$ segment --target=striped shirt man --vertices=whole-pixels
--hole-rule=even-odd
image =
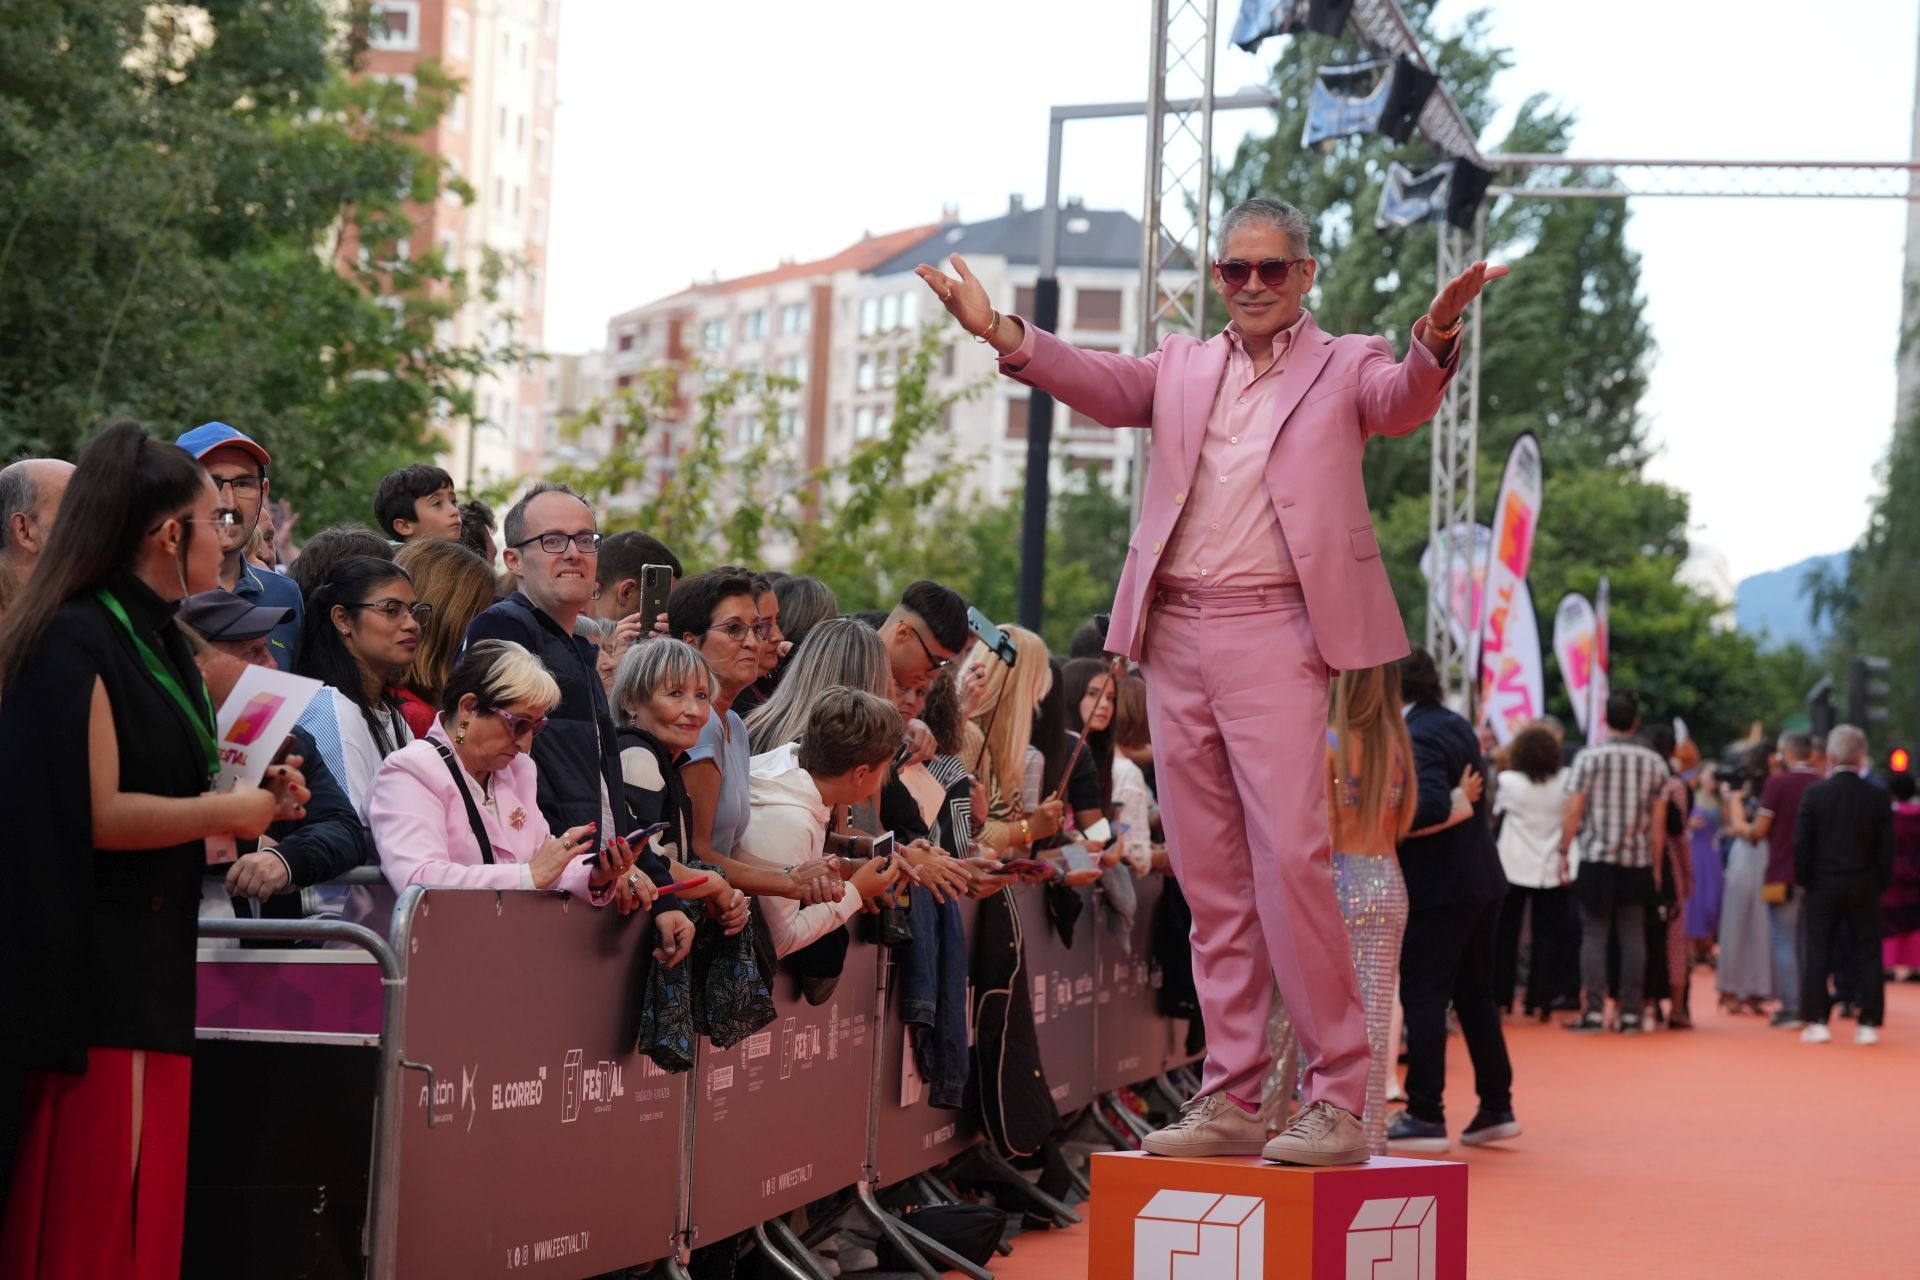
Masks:
[[[1586,798],[1577,845],[1580,860],[1631,868],[1648,868],[1653,864],[1653,813],[1671,775],[1667,763],[1659,755],[1632,739],[1613,739],[1580,752],[1562,783],[1567,795],[1581,794]]]

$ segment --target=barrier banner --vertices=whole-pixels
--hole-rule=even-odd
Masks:
[[[1493,516],[1493,540],[1484,583],[1485,613],[1480,632],[1478,698],[1479,714],[1484,722],[1497,685],[1504,678],[1513,680],[1522,648],[1520,609],[1531,614],[1531,601],[1522,601],[1542,499],[1543,475],[1538,444],[1531,434],[1522,433],[1510,451]],[[1537,621],[1530,629],[1533,635],[1534,667],[1539,667]]]
[[[849,946],[839,982],[826,1004],[808,1005],[791,975],[779,971],[772,982],[776,1017],[770,1025],[729,1049],[718,1050],[702,1037],[696,1052],[694,1150],[688,1226],[695,1246],[724,1239],[859,1181],[867,1158],[878,948],[856,940]]]
[[[971,1109],[950,1110],[932,1107],[927,1100],[927,1089],[908,1044],[908,1029],[900,1018],[899,969],[892,968],[880,1043],[879,1109],[870,1158],[876,1184],[886,1185],[926,1172],[969,1149],[980,1137],[977,1112]],[[969,897],[958,901],[968,945],[966,955],[971,958],[979,902]]]
[[[1045,908],[1046,891],[1038,886],[1024,886],[1014,891],[1024,937],[1027,976],[1032,985],[1032,1000],[1038,1047],[1057,1110],[1064,1114],[1089,1106],[1094,1096],[1095,986],[1095,930],[1101,927],[1086,889],[1073,890],[1087,906],[1075,922],[1071,949],[1063,942]]]
[[[1595,603],[1595,636],[1593,674],[1590,686],[1591,699],[1589,743],[1596,744],[1606,741],[1610,734],[1606,719],[1606,706],[1610,693],[1610,635],[1609,631],[1610,583],[1604,574],[1598,584]]]
[[[1164,890],[1161,874],[1134,879],[1137,910],[1127,934],[1116,934],[1111,926],[1116,917],[1104,894],[1097,895],[1096,946],[1097,968],[1093,1082],[1094,1093],[1105,1093],[1128,1087],[1161,1073],[1170,1047],[1168,1020],[1159,1014],[1150,975],[1151,916]],[[1054,1068],[1048,1063],[1050,1079]]]
[[[1513,597],[1499,667],[1484,696],[1483,717],[1492,726],[1497,741],[1503,745],[1545,712],[1544,662],[1537,618],[1529,585],[1523,580]]]
[[[668,1257],[676,1225],[686,1078],[661,1072],[633,1050],[628,1010],[635,991],[635,951],[651,939],[645,916],[626,917],[547,893],[434,889],[417,900],[407,953],[406,1055],[433,1072],[403,1071],[397,1273],[411,1280],[459,1280],[530,1273],[559,1280],[591,1276]]]
[[[1556,610],[1553,637],[1554,652],[1581,735],[1588,736],[1592,701],[1592,684],[1594,676],[1597,621],[1592,604],[1579,593],[1570,593],[1562,598]]]

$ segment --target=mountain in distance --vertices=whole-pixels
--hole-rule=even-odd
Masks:
[[[1825,627],[1816,627],[1812,620],[1810,602],[1803,590],[1806,577],[1817,569],[1830,566],[1831,572],[1844,574],[1849,554],[1844,551],[1827,555],[1811,557],[1792,566],[1752,576],[1738,582],[1735,592],[1735,622],[1739,629],[1761,638],[1770,647],[1796,643],[1815,651],[1826,639]]]

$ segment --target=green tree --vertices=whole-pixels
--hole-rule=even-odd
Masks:
[[[1487,205],[1486,253],[1516,268],[1487,291],[1483,332],[1478,490],[1481,518],[1489,520],[1507,453],[1521,432],[1534,432],[1543,447],[1545,494],[1530,579],[1546,633],[1559,598],[1569,590],[1591,592],[1601,572],[1611,574],[1617,687],[1637,687],[1649,697],[1650,714],[1681,716],[1716,733],[1770,711],[1772,679],[1755,647],[1720,626],[1717,606],[1674,580],[1687,555],[1687,497],[1641,473],[1651,448],[1639,406],[1654,345],[1643,315],[1638,256],[1626,245],[1627,202],[1502,198]],[[1378,199],[1392,160],[1419,172],[1439,160],[1419,138],[1401,147],[1377,137],[1344,138],[1316,151],[1300,147],[1315,68],[1368,56],[1351,38],[1300,37],[1287,43],[1273,73],[1280,104],[1273,134],[1248,138],[1218,184],[1228,204],[1255,194],[1280,194],[1315,219],[1315,252],[1323,264],[1310,306],[1327,331],[1384,333],[1402,348],[1435,292],[1436,229],[1420,226],[1392,238],[1374,228]],[[1366,451],[1365,476],[1385,562],[1410,633],[1425,631],[1426,589],[1417,566],[1428,532],[1430,440],[1423,432],[1404,440],[1377,440]],[[1451,34],[1435,30],[1432,0],[1403,0],[1403,6],[1469,126],[1483,137],[1497,112],[1491,82],[1510,60],[1491,40],[1487,16],[1476,12]],[[1537,96],[1524,103],[1496,152],[1564,153],[1574,117]]]
[[[440,199],[447,175],[413,140],[447,109],[457,85],[432,64],[422,65],[413,91],[354,75],[366,26],[339,23],[338,6],[323,0],[205,0],[198,6],[144,4],[137,0],[12,0],[0,35],[0,371],[0,451],[72,457],[97,424],[128,413],[166,437],[214,417],[256,434],[275,456],[275,493],[292,501],[308,529],[343,518],[368,519],[371,490],[381,473],[427,452],[430,424],[470,418],[469,378],[488,364],[525,355],[516,344],[453,346],[439,340],[437,327],[471,296],[490,296],[501,261],[469,276],[408,239],[408,207]]]

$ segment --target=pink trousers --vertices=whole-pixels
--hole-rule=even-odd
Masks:
[[[1303,1059],[1305,1101],[1325,1100],[1358,1116],[1364,1112],[1370,1056],[1363,1006],[1333,880],[1324,778],[1329,678],[1297,586],[1184,592],[1158,587],[1149,615],[1142,660],[1160,800],[1170,859],[1191,907],[1195,978],[1208,1041],[1202,1092],[1222,1091],[1257,1106],[1271,1059],[1267,1030],[1275,983],[1292,1019]]]

